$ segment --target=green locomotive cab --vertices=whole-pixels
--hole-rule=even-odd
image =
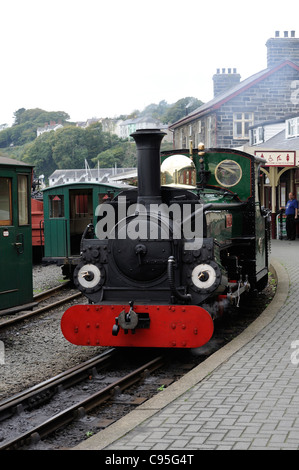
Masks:
[[[31,217],[31,189],[32,167],[25,164],[19,161],[4,157],[0,157],[0,239],[1,259],[0,282],[0,309],[2,313],[6,310],[17,310],[18,307],[25,308],[32,306],[33,300],[32,261],[32,240]]]
[[[222,278],[227,280],[226,290],[231,291],[231,300],[237,299],[236,291],[241,292],[250,288],[261,290],[267,285],[268,277],[268,260],[270,245],[270,221],[269,212],[264,210],[260,203],[259,184],[259,169],[264,160],[235,149],[204,149],[202,145],[198,150],[178,150],[163,152],[161,156],[161,184],[187,188],[198,195],[200,201],[203,205],[204,225],[203,242],[207,244],[210,239],[213,246],[213,258],[222,271]],[[177,177],[176,184],[169,183],[171,179],[169,168],[175,168],[175,159],[180,170],[176,170]],[[195,167],[196,177],[196,183],[194,186],[194,176],[190,177],[190,167]],[[183,167],[179,164],[182,157],[189,159],[189,165],[186,160]]]

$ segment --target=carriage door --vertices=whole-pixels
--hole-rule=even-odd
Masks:
[[[92,222],[93,218],[92,191],[92,189],[86,189],[78,189],[70,190],[70,239],[71,255],[80,255],[80,246],[82,235],[87,225]]]
[[[30,220],[29,179],[29,175],[25,174],[19,174],[8,177],[0,177],[0,234],[1,240],[0,244],[1,250],[0,287],[0,309],[10,308],[22,304],[26,304],[31,302],[33,297],[32,284],[32,238]]]

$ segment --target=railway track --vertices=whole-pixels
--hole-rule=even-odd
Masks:
[[[203,357],[194,357],[194,363],[190,365],[190,357],[185,351],[185,358],[180,357],[181,364],[175,363],[173,356],[168,362],[167,368],[163,368],[164,358],[160,356],[146,361],[138,366],[136,372],[131,371],[120,378],[115,376],[123,369],[122,357],[127,354],[123,350],[120,356],[118,350],[110,350],[75,367],[39,384],[4,401],[0,402],[0,450],[27,447],[50,449],[51,448],[71,447],[77,444],[78,440],[71,444],[73,437],[73,428],[80,426],[84,427],[88,419],[101,422],[100,426],[91,424],[92,432],[97,432],[96,429],[105,427],[132,409],[132,405],[125,405],[124,400],[129,393],[123,391],[133,383],[143,379],[136,395],[141,398],[147,399],[157,392],[157,383],[167,385],[183,374],[184,371],[179,372],[180,367],[185,368],[185,372],[202,361],[234,336],[240,332],[239,328],[243,330],[247,314],[249,323],[253,320],[250,313],[254,311],[254,317],[262,311],[269,295],[256,298],[257,305],[254,302],[246,315],[246,306],[243,315],[238,314],[224,320],[222,327],[215,331],[214,345],[210,344],[211,350],[207,352],[202,351]],[[74,391],[76,399],[67,396],[67,407],[63,411],[61,397],[83,381],[89,384],[95,383],[95,388],[85,393],[85,397],[78,399],[82,392]],[[102,403],[106,404],[101,406],[100,418],[90,418],[85,414]],[[115,366],[114,377],[109,376],[103,370],[114,361]],[[56,411],[49,415],[48,411],[43,412],[44,407],[56,401]],[[117,417],[115,409],[118,402],[124,408]],[[147,372],[160,368],[157,373],[146,378]],[[152,380],[151,396],[147,391],[146,386]],[[127,362],[125,368],[136,361],[126,357]],[[45,419],[37,422],[43,413]],[[65,444],[65,436],[68,432],[71,436],[67,438]],[[80,434],[80,442],[86,437]],[[101,425],[106,420],[108,424]],[[107,402],[111,404],[106,407]]]
[[[47,311],[71,301],[83,295],[81,292],[76,292],[76,293],[69,295],[42,306],[38,306],[30,311],[21,311],[13,316],[14,317],[4,318],[0,323],[0,330],[14,325],[18,323],[31,318],[37,315],[39,315]],[[64,290],[70,287],[71,284],[69,280],[68,282],[38,294],[34,296],[34,301],[39,304],[52,298],[55,297]]]
[[[105,383],[105,377],[97,381],[98,390],[87,394],[83,399],[76,400],[78,393],[76,386],[91,377],[98,378],[101,370],[108,367],[119,356],[120,352],[112,349],[84,363],[35,386],[30,389],[0,403],[0,421],[6,429],[14,428],[15,421],[15,430],[9,431],[10,435],[0,445],[0,450],[12,450],[35,443],[74,421],[79,417],[102,404],[138,382],[155,370],[161,368],[165,363],[165,358],[158,356],[141,364],[135,369],[114,380],[110,384],[101,386],[100,382]],[[30,426],[25,431],[19,432],[18,428],[22,413],[26,414],[25,421],[29,424],[34,418],[30,415],[35,414],[37,410],[62,392],[72,387],[74,391],[74,404],[43,420],[35,426]],[[41,416],[45,415],[46,411],[42,411]]]

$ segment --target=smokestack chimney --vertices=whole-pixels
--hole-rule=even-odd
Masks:
[[[240,74],[237,74],[237,69],[235,68],[232,69],[230,68],[227,69],[227,74],[225,68],[222,68],[222,73],[220,73],[220,69],[215,70],[217,73],[213,75],[214,89],[214,97],[228,90],[236,85],[240,83],[241,78]]]
[[[289,31],[283,31],[283,37],[280,37],[280,32],[275,30],[275,37],[270,39],[266,42],[267,52],[267,67],[270,68],[275,66],[281,62],[285,60],[290,60],[299,66],[299,38],[295,38],[295,30]]]
[[[147,207],[152,203],[161,203],[160,162],[160,147],[162,139],[166,134],[158,129],[141,129],[130,135],[134,138],[136,144],[137,150],[138,176],[138,197],[137,202]]]

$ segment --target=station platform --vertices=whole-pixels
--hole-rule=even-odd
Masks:
[[[271,270],[275,273],[278,283],[275,297],[260,317],[241,334],[179,380],[123,418],[77,446],[73,450],[148,451],[233,450],[299,450],[299,241],[272,240],[271,257]]]

